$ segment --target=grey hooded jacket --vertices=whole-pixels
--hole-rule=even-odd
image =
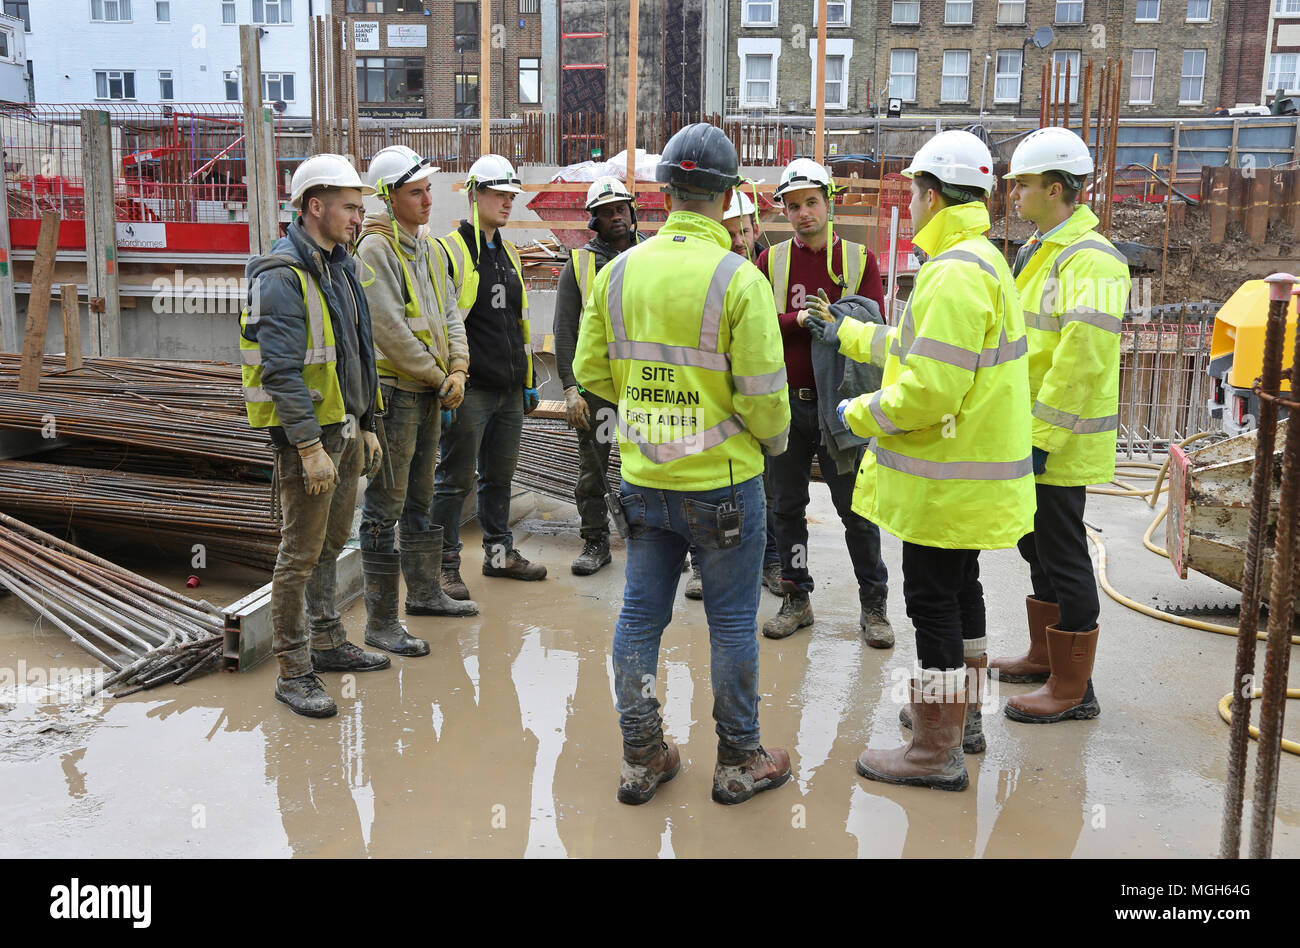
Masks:
[[[812,348],[813,370],[818,392],[834,392],[838,397],[819,397],[817,401],[823,440],[840,474],[850,473],[855,466],[860,448],[869,440],[853,434],[840,420],[837,410],[839,400],[879,390],[884,372],[879,367],[854,361],[843,356],[838,349],[814,344]],[[860,295],[851,295],[840,299],[829,308],[841,323],[845,319],[884,324],[876,301]]]

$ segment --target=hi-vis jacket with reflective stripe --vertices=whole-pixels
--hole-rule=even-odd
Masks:
[[[792,240],[786,240],[769,247],[767,259],[767,275],[771,284],[774,301],[778,313],[786,312],[791,264],[791,250]],[[863,245],[839,238],[843,271],[840,275],[846,287],[840,295],[845,296],[858,294],[863,276],[867,269],[866,262],[867,248]],[[826,252],[833,257],[833,244]]]
[[[474,264],[475,252],[471,251],[461,232],[458,228],[437,241],[447,253],[451,267],[453,280],[458,292],[457,305],[466,316],[477,300],[479,285],[479,274]],[[520,256],[514,244],[504,238],[498,230],[497,239],[501,240],[520,282],[522,293],[521,315],[519,323],[525,350],[525,387],[533,387],[533,369],[527,295]]]
[[[622,476],[633,485],[681,491],[706,491],[729,484],[728,460],[737,483],[763,473],[763,451],[772,456],[785,451],[790,419],[783,351],[769,286],[757,267],[730,251],[730,237],[720,223],[691,212],[673,211],[657,235],[619,255],[597,274],[581,323],[573,374],[584,389],[617,405]]]
[[[1033,445],[1049,453],[1044,474],[1037,476],[1038,483],[1060,486],[1081,486],[1109,482],[1114,476],[1118,420],[1120,328],[1130,288],[1128,260],[1105,238],[1093,230],[1099,221],[1087,206],[1080,205],[1060,228],[1046,236],[1016,277],[1027,326]]]
[[[913,239],[926,255],[899,326],[893,328],[844,320],[840,329],[841,350],[847,357],[884,366],[882,389],[854,400],[845,415],[854,433],[875,439],[864,455],[854,489],[853,510],[900,538],[920,546],[961,549],[1009,548],[1032,530],[1035,498],[1030,439],[1027,346],[1019,299],[1007,263],[983,235],[989,227],[988,211],[978,201],[942,209]]]

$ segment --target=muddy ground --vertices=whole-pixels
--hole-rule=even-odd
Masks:
[[[1007,685],[986,711],[987,753],[967,757],[971,789],[956,793],[888,786],[859,779],[852,764],[866,742],[901,742],[896,695],[915,654],[901,596],[900,544],[884,539],[898,647],[881,653],[858,643],[856,596],[840,530],[824,487],[813,487],[811,563],[817,581],[815,626],[780,642],[760,639],[763,740],[791,750],[792,782],[736,808],[709,800],[715,749],[703,609],[680,596],[662,647],[660,692],[668,735],[682,747],[683,772],[647,805],[631,809],[615,802],[621,743],[612,704],[609,644],[621,597],[623,553],[595,578],[574,578],[566,566],[580,548],[570,505],[548,505],[516,530],[521,550],[552,569],[545,582],[524,584],[465,573],[484,615],[469,620],[410,619],[411,629],[433,643],[430,657],[394,660],[393,670],[358,676],[352,693],[337,674],[323,676],[342,710],[321,722],[297,717],[272,698],[275,669],[269,662],[246,674],[221,673],[110,703],[99,713],[22,704],[0,707],[0,856],[842,856],[1208,857],[1217,851],[1228,734],[1214,707],[1230,683],[1236,639],[1162,624],[1104,599],[1096,680],[1102,713],[1095,721],[1036,726],[1012,723],[999,712],[1004,695],[1032,687]],[[1165,607],[1232,601],[1236,594],[1202,577],[1180,582],[1168,564],[1140,547],[1150,511],[1136,500],[1093,497],[1087,515],[1105,534],[1112,582],[1137,599]],[[0,599],[0,667],[93,665],[56,630],[36,623],[26,606]],[[1027,572],[1016,553],[1003,551],[981,556],[994,654],[1022,646]],[[1283,754],[1274,854],[1300,857],[1300,758]],[[255,584],[249,575],[212,572],[198,593],[227,602]],[[182,589],[189,564],[153,561],[150,571]],[[345,615],[357,641],[365,614],[359,604]],[[764,592],[759,620],[776,611],[778,599]],[[1287,736],[1300,738],[1300,722],[1293,707]]]

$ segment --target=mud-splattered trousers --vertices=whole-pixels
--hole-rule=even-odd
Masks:
[[[742,751],[759,747],[757,614],[766,531],[766,507],[761,476],[735,485],[736,505],[742,515],[740,545],[719,550],[715,507],[732,496],[729,488],[695,492],[662,490],[621,483],[621,497],[631,533],[628,541],[624,603],[614,634],[613,657],[617,709],[625,744],[641,746],[660,740],[662,723],[655,691],[661,635],[670,621],[680,575],[688,547],[694,545],[703,585],[703,602],[709,626],[715,725],[720,743]]]
[[[320,438],[338,472],[338,483],[328,491],[313,495],[306,493],[302,463],[296,447],[274,447],[282,515],[281,541],[273,573],[271,602],[274,650],[283,679],[312,673],[311,648],[324,651],[341,646],[347,639],[335,603],[337,558],[350,533],[363,457],[360,436],[343,437],[344,424],[326,425]]]
[[[364,551],[395,553],[394,530],[400,519],[401,535],[405,537],[428,532],[433,525],[431,510],[434,494],[435,465],[441,430],[441,407],[436,391],[405,391],[386,384],[381,386],[384,407],[383,426],[386,444],[379,474],[370,480],[364,496],[360,529],[360,547]]]

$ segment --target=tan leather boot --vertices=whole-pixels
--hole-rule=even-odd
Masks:
[[[1046,681],[1050,672],[1046,639],[1046,627],[1059,621],[1059,604],[1027,597],[1026,604],[1030,641],[1028,653],[1019,656],[994,658],[989,663],[990,674],[997,674],[1001,682],[1012,683],[1037,683]]]
[[[982,753],[986,748],[986,742],[982,728],[982,704],[986,688],[986,680],[989,661],[986,652],[981,649],[978,655],[964,657],[964,664],[966,671],[967,703],[963,731],[962,748],[964,753]],[[899,723],[905,728],[909,729],[913,728],[910,706],[904,706],[899,713]],[[979,642],[985,641],[982,637]]]
[[[680,770],[680,755],[675,743],[661,739],[658,745],[650,745],[644,748],[636,748],[625,744],[617,798],[620,802],[631,805],[639,805],[647,802],[653,797],[658,786],[672,780]]]
[[[1099,715],[1100,708],[1094,693],[1090,676],[1094,663],[1098,634],[1098,628],[1081,632],[1067,632],[1050,625],[1047,629],[1047,641],[1051,673],[1046,683],[1040,688],[1027,694],[1009,698],[1005,710],[1005,715],[1013,720],[1029,723],[1053,723],[1069,719],[1091,719]]]
[[[751,798],[757,793],[776,788],[787,782],[791,773],[789,754],[783,748],[777,747],[766,749],[761,746],[747,755],[743,752],[736,753],[720,746],[713,780],[712,799],[716,802],[729,805],[742,803]]]
[[[938,687],[928,695],[918,678],[910,681],[910,715],[915,727],[912,741],[905,746],[884,750],[866,748],[856,763],[857,772],[868,779],[897,784],[931,787],[948,790],[965,790],[969,783],[962,747],[966,707],[965,668],[943,672],[924,671]]]

